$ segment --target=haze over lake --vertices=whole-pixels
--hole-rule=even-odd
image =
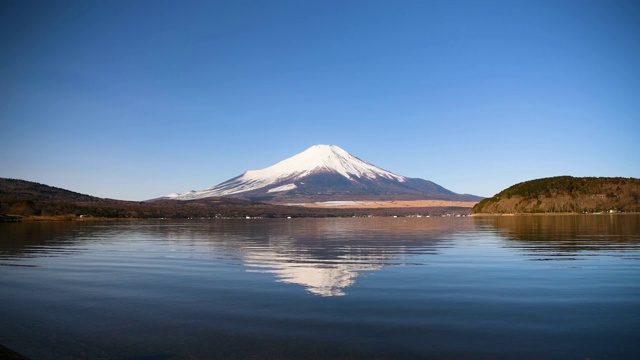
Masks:
[[[636,359],[640,353],[640,215],[577,215],[468,218],[352,218],[324,219],[171,220],[107,222],[35,222],[0,225],[0,343],[34,359],[176,359],[199,358],[280,359],[410,359],[427,358],[450,359]]]

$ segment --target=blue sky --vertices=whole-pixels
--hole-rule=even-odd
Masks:
[[[404,176],[428,179],[456,192],[490,196],[517,182],[555,175],[640,177],[640,3],[636,1],[283,1],[0,1],[0,176],[35,181],[101,197],[140,200],[212,186],[251,169],[264,168],[317,144],[335,144],[368,162]]]

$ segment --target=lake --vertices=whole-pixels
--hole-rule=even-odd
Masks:
[[[104,222],[33,222],[0,225],[0,343],[32,359],[501,359],[640,359],[640,215],[576,215],[457,218],[366,218],[308,219],[176,220]]]

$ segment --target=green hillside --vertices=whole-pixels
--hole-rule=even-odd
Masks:
[[[550,213],[617,212],[640,212],[640,179],[632,178],[580,177],[560,176],[527,181],[514,185],[489,198],[484,199],[475,206],[473,210],[476,214],[528,213]]]

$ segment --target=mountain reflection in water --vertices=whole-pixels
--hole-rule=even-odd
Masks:
[[[417,255],[437,255],[446,245],[447,239],[457,233],[472,233],[477,230],[495,231],[505,242],[500,246],[517,250],[529,260],[573,260],[589,256],[596,252],[623,252],[620,256],[635,256],[623,251],[639,249],[640,222],[637,215],[555,215],[551,216],[513,216],[479,217],[471,219],[440,218],[308,219],[265,219],[210,221],[154,221],[111,223],[38,222],[25,224],[10,224],[0,227],[0,265],[24,266],[12,260],[23,258],[66,256],[95,246],[113,244],[123,241],[147,251],[156,247],[176,246],[189,248],[185,255],[204,258],[236,260],[250,272],[273,274],[277,282],[302,285],[309,293],[321,296],[345,296],[347,288],[353,285],[364,272],[379,270],[387,266],[426,265],[427,258]],[[179,256],[180,252],[171,251],[170,257]]]
[[[432,221],[421,219],[412,219],[381,218],[374,221],[367,219],[335,219],[328,221],[309,220],[302,226],[280,228],[284,233],[275,232],[271,234],[259,244],[255,243],[253,248],[245,248],[243,258],[245,265],[256,270],[248,270],[274,274],[279,282],[303,285],[309,293],[322,296],[344,296],[346,288],[354,284],[357,278],[365,271],[379,270],[386,266],[401,266],[418,254],[437,254],[442,239],[448,234],[473,227],[473,223],[456,221],[452,218],[448,221]]]
[[[84,251],[88,246],[112,244],[126,239],[131,247],[140,246],[148,251],[155,246],[175,245],[195,249],[195,256],[237,260],[247,267],[247,271],[273,274],[278,282],[302,285],[309,293],[322,296],[344,296],[346,288],[354,284],[357,278],[365,271],[379,270],[387,266],[401,266],[415,258],[415,255],[436,254],[447,236],[459,231],[468,231],[474,228],[474,222],[456,219],[395,218],[354,219],[337,218],[333,219],[266,219],[209,221],[150,221],[126,223],[111,223],[75,224],[66,222],[21,224],[17,226],[0,228],[0,236],[5,240],[0,248],[0,265],[18,265],[8,260],[21,258],[62,256]],[[171,256],[180,256],[175,251]]]
[[[189,359],[198,358],[241,359],[621,359],[639,359],[640,299],[640,215],[576,215],[455,218],[275,219],[28,223],[0,225],[0,343],[33,359]]]

